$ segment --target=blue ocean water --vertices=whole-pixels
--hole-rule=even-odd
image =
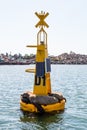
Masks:
[[[52,91],[55,92],[62,92],[64,96],[65,96],[67,100],[64,112],[60,113],[51,114],[46,114],[42,116],[40,115],[35,115],[31,114],[27,115],[27,114],[24,115],[20,110],[20,103],[19,105],[20,99],[20,95],[27,90],[32,91],[33,87],[33,85],[34,75],[30,73],[25,73],[25,69],[29,68],[30,67],[35,67],[32,65],[29,66],[25,65],[24,66],[18,65],[13,65],[7,66],[9,65],[3,65],[5,66],[0,66],[0,130],[49,130],[87,130],[87,65],[52,65],[51,68],[51,77]]]

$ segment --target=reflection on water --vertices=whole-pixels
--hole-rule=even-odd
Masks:
[[[37,114],[33,113],[21,112],[23,113],[21,117],[20,116],[20,121],[26,124],[27,123],[28,124],[32,124],[32,126],[33,128],[38,130],[39,129],[44,130],[49,128],[49,126],[51,130],[55,124],[56,124],[56,125],[55,129],[56,127],[59,128],[59,124],[62,124],[63,120],[63,112],[58,113],[60,112],[56,113],[51,113]]]

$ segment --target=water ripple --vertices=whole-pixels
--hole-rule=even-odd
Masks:
[[[53,114],[51,115],[47,114],[43,116],[31,115],[33,114],[28,115],[24,115],[20,110],[20,104],[19,106],[20,97],[21,93],[22,93],[27,90],[31,91],[32,89],[34,76],[30,74],[24,72],[25,69],[30,67],[26,66],[0,66],[0,130],[32,130],[54,130],[52,129],[59,130],[86,130],[87,128],[87,65],[84,66],[80,65],[52,65],[51,82],[53,91],[61,91],[67,99],[65,111],[63,113],[57,114],[59,113]],[[32,67],[32,66],[33,65],[29,66]]]

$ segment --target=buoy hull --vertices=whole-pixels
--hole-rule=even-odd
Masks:
[[[63,111],[65,107],[65,100],[63,99],[62,101],[54,104],[46,105],[41,105],[42,109],[43,107],[44,112],[48,112],[59,111]],[[36,106],[32,104],[28,104],[24,103],[21,99],[20,104],[20,109],[24,111],[31,112],[39,113],[38,109],[36,108],[38,107],[34,107]]]

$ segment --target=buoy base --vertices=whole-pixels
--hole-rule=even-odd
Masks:
[[[65,100],[63,99],[60,103],[50,104],[52,105],[48,105],[44,106],[46,105],[41,105],[41,106],[44,110],[44,112],[50,112],[59,111],[63,111],[65,107]],[[24,111],[36,113],[39,113],[41,111],[37,111],[39,110],[32,104],[27,104],[21,101],[20,102],[20,109]]]
[[[35,94],[30,93],[32,92],[26,92],[28,93],[24,93],[21,97],[20,104],[20,109],[27,112],[40,113],[48,112],[48,113],[56,111],[63,111],[65,107],[65,105],[66,99],[61,95],[56,94],[52,94],[49,96],[50,95],[46,96],[38,96],[40,97],[36,96],[35,95]],[[57,98],[62,98],[59,100],[57,100]],[[29,98],[30,99],[26,100],[28,97],[29,95]],[[56,97],[53,96],[57,95],[56,96]]]

